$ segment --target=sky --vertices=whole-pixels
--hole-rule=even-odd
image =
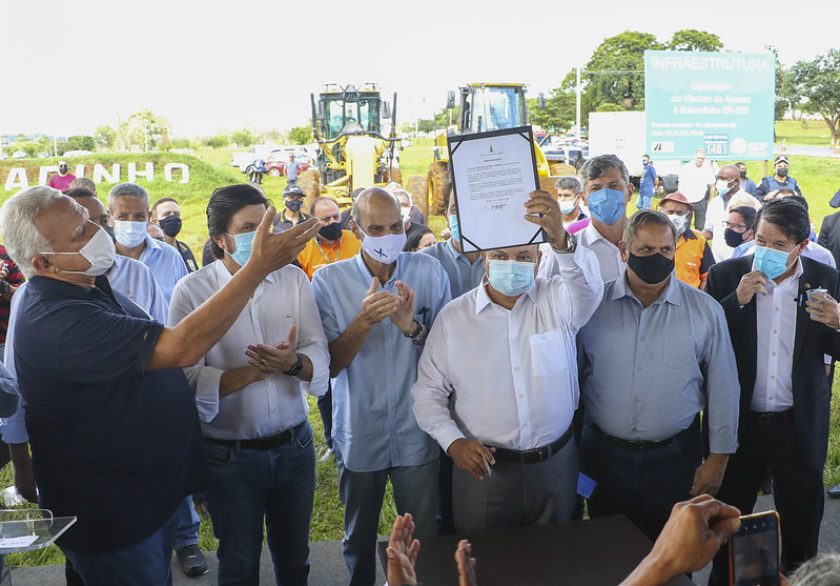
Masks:
[[[309,124],[309,95],[331,81],[342,85],[378,82],[387,95],[398,92],[398,122],[414,121],[445,106],[447,92],[469,81],[526,82],[531,97],[558,86],[571,67],[584,64],[602,40],[626,30],[653,32],[663,42],[675,31],[689,27],[718,34],[729,51],[758,52],[768,44],[776,45],[783,65],[814,57],[837,45],[835,24],[815,0],[805,0],[777,9],[763,0],[618,2],[614,0],[562,2],[461,1],[349,0],[249,0],[147,0],[129,3],[122,0],[43,0],[39,2],[5,2],[0,13],[0,133],[91,134],[100,123],[115,126],[120,119],[146,107],[167,119],[178,136],[208,135],[243,128],[262,130]]]

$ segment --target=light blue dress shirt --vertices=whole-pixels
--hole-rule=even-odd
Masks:
[[[424,254],[430,255],[440,263],[447,274],[449,280],[451,295],[454,299],[475,288],[480,283],[485,272],[483,259],[479,256],[475,262],[471,263],[464,254],[456,250],[451,239],[441,242],[420,251]]]
[[[387,317],[373,326],[350,365],[339,374],[333,385],[333,439],[346,467],[353,472],[381,471],[393,467],[422,465],[439,458],[439,449],[435,441],[419,428],[412,410],[411,388],[417,379],[417,365],[422,349],[411,342]],[[313,283],[316,298],[327,339],[331,343],[339,337],[359,313],[373,278],[359,252],[355,257],[325,266],[314,274]],[[402,281],[415,292],[414,320],[430,329],[440,310],[451,300],[448,278],[441,264],[426,254],[400,253],[391,279],[381,287],[385,290],[396,294],[395,282]]]
[[[150,268],[145,263],[117,254],[114,265],[106,275],[112,289],[123,294],[148,313],[152,318],[161,323],[166,324],[168,316],[168,303]]]
[[[670,282],[657,300],[645,309],[628,286],[626,275],[605,285],[603,301],[587,325],[582,328],[578,336],[579,366],[581,377],[581,393],[588,417],[607,434],[626,440],[660,441],[673,436],[690,426],[699,412],[705,408],[708,416],[711,453],[730,454],[736,451],[740,390],[735,358],[723,309],[711,296],[681,282],[672,274]]]
[[[167,244],[154,239],[147,234],[145,240],[146,246],[138,260],[143,263],[150,269],[162,292],[167,303],[169,303],[175,286],[179,280],[189,273],[183,259],[177,249]],[[166,317],[160,323],[165,323]]]

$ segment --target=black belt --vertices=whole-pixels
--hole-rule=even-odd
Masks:
[[[638,451],[668,447],[680,442],[693,436],[698,436],[700,428],[700,419],[698,415],[689,427],[669,438],[660,441],[638,440],[627,440],[609,435],[593,423],[590,424],[596,435],[599,435],[609,442],[625,449]]]
[[[549,445],[534,449],[522,451],[511,450],[497,447],[495,449],[494,456],[495,460],[502,462],[525,464],[539,463],[548,459],[562,450],[571,438],[573,434],[572,425],[558,440]]]
[[[259,438],[239,440],[230,440],[205,437],[205,441],[212,444],[233,448],[260,450],[264,451],[273,449],[279,446],[289,444],[295,436],[297,430],[307,422],[305,421],[297,425],[278,434],[271,436]]]
[[[776,412],[759,412],[749,411],[749,417],[759,424],[769,424],[783,422],[787,421],[793,418],[793,407],[784,411]]]

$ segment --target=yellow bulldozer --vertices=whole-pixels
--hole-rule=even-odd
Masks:
[[[446,107],[451,110],[456,107],[456,101],[460,95],[457,123],[435,137],[435,161],[430,165],[425,182],[430,214],[446,214],[451,184],[447,143],[449,134],[476,133],[528,125],[528,111],[526,99],[526,85],[519,83],[470,83],[459,88],[458,93],[450,90]],[[535,156],[538,174],[542,188],[554,193],[555,178],[551,177],[551,170],[549,164],[541,150],[535,143]],[[410,185],[416,190],[416,181],[409,181]]]
[[[307,194],[309,199],[320,194],[334,197],[343,208],[351,204],[350,194],[356,189],[374,186],[383,186],[391,181],[400,181],[397,153],[395,148],[400,139],[396,138],[396,116],[397,94],[393,93],[393,102],[381,99],[378,84],[367,83],[362,86],[327,84],[322,92],[310,95],[313,137],[318,146],[316,169],[303,174],[298,182]],[[388,127],[385,132],[388,136],[383,135],[383,127]]]

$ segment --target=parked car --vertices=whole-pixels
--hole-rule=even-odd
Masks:
[[[294,154],[299,166],[299,172],[307,171],[313,162],[300,148],[294,147],[284,147],[282,148],[273,150],[268,155],[265,161],[266,170],[269,175],[274,177],[284,175],[287,161],[288,162],[290,154]]]

